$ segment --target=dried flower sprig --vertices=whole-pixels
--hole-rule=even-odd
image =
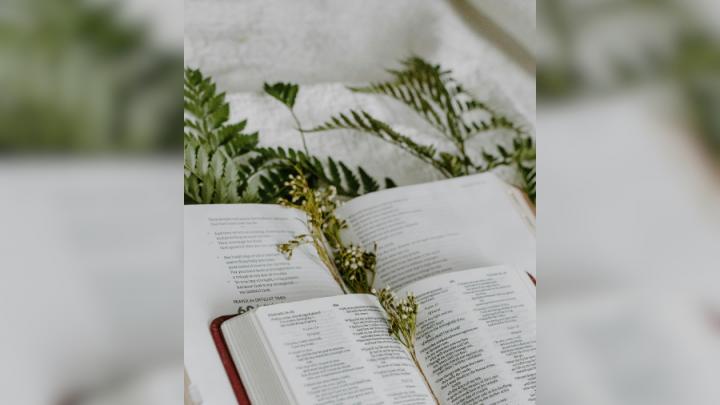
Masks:
[[[335,210],[338,205],[336,188],[333,186],[313,190],[309,185],[306,178],[298,168],[298,175],[290,175],[288,180],[284,184],[289,190],[289,199],[285,198],[278,199],[279,204],[300,209],[308,214],[308,220],[311,227],[316,226],[320,228],[323,233],[328,233],[331,237],[328,241],[333,248],[339,244],[339,232],[347,226],[346,222],[335,217]]]
[[[359,246],[352,245],[340,247],[335,254],[335,263],[344,281],[350,290],[356,293],[370,293],[375,280],[376,268],[376,253],[377,247],[371,252],[364,249]]]
[[[415,345],[416,323],[418,311],[418,305],[413,293],[408,293],[406,297],[399,300],[387,286],[379,291],[372,289],[371,292],[376,295],[387,316],[389,334],[396,337],[400,343],[404,345],[408,351],[416,367],[420,372],[428,388],[437,404],[439,405],[440,403],[431,386],[418,360]]]
[[[376,293],[378,299],[388,316],[389,334],[393,335],[410,351],[414,353],[415,349],[415,339],[416,321],[418,309],[418,305],[413,294],[408,294],[404,299],[398,300],[387,286]]]
[[[415,347],[416,320],[418,311],[418,305],[413,294],[409,294],[401,301],[387,288],[377,291],[372,287],[375,281],[377,259],[376,255],[377,245],[372,252],[354,244],[344,245],[340,234],[341,230],[347,228],[347,222],[335,216],[335,211],[339,204],[334,187],[322,188],[315,190],[311,188],[301,170],[297,169],[298,174],[289,176],[288,181],[284,183],[289,189],[288,194],[289,198],[280,198],[278,202],[284,206],[300,209],[306,213],[309,233],[298,235],[287,242],[278,245],[278,250],[290,259],[295,248],[306,243],[313,243],[320,257],[334,278],[346,293],[346,288],[354,293],[370,293],[376,295],[387,315],[388,333],[396,338],[408,351],[438,405],[439,402],[430,385],[417,358]]]
[[[346,292],[345,285],[332,257],[331,248],[339,243],[339,236],[340,230],[346,227],[346,222],[335,217],[335,210],[337,206],[336,193],[333,187],[314,191],[309,185],[301,170],[296,168],[298,174],[289,176],[285,186],[289,188],[289,198],[279,198],[278,203],[284,206],[296,208],[304,211],[307,217],[308,234],[297,235],[289,241],[278,245],[278,250],[290,259],[293,250],[302,244],[307,243],[313,244],[320,258],[342,290]],[[331,237],[327,238],[328,233]]]
[[[312,243],[312,239],[311,235],[307,234],[300,234],[302,235],[297,235],[287,242],[278,245],[277,247],[279,252],[285,255],[288,260],[292,258],[293,251],[299,246],[308,243]]]
[[[285,243],[278,245],[278,250],[290,259],[293,249],[304,243],[313,243],[317,249],[321,258],[340,285],[354,293],[370,293],[375,279],[376,257],[375,251],[370,252],[358,246],[344,244],[341,237],[341,231],[347,227],[347,222],[337,217],[335,211],[339,204],[334,186],[313,190],[300,170],[298,174],[290,175],[284,186],[289,187],[288,197],[279,200],[280,205],[302,209],[307,215],[307,223],[310,233],[297,236]],[[334,260],[329,259],[334,256]]]

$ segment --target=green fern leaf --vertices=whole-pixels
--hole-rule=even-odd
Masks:
[[[374,136],[389,143],[393,144],[422,160],[432,165],[446,176],[451,177],[452,173],[448,172],[441,160],[437,158],[437,152],[434,146],[430,145],[420,145],[411,138],[396,131],[388,124],[376,118],[364,111],[349,110],[347,113],[343,113],[332,117],[324,123],[306,132],[319,132],[343,129],[351,129]]]
[[[362,183],[364,192],[368,193],[376,191],[379,189],[379,185],[377,181],[368,174],[365,170],[360,167],[358,170],[358,174]]]
[[[299,91],[299,87],[297,84],[289,83],[278,82],[273,84],[264,83],[264,91],[269,95],[273,97],[281,102],[291,109],[294,107],[296,97]]]
[[[340,162],[339,165],[343,174],[346,183],[348,188],[346,189],[351,193],[357,195],[359,194],[361,184],[357,177],[344,163]]]
[[[240,199],[239,194],[246,192],[246,182],[240,180],[240,174],[247,178],[252,175],[245,167],[241,170],[234,162],[249,154],[258,145],[258,133],[246,134],[242,132],[248,123],[244,120],[234,124],[228,123],[230,112],[229,104],[225,101],[225,93],[216,93],[216,86],[210,78],[205,78],[199,70],[185,68],[184,93],[185,117],[184,121],[185,157],[184,161],[185,183],[185,201],[195,203],[234,203]]]
[[[469,174],[475,169],[489,170],[500,165],[506,165],[515,158],[510,151],[495,148],[500,158],[485,159],[485,165],[477,165],[468,157],[466,141],[481,133],[498,129],[507,129],[511,140],[527,138],[524,129],[466,91],[463,86],[451,76],[451,71],[417,57],[411,57],[401,61],[401,69],[388,69],[391,79],[384,82],[374,83],[361,87],[350,87],[351,91],[388,96],[406,105],[427,121],[439,134],[452,142],[456,149],[455,158],[448,154],[437,155],[434,151],[421,149],[404,139],[384,133],[381,127],[368,120],[351,113],[333,117],[316,129],[320,130],[339,129],[352,129],[372,133],[414,154],[432,165],[447,177]],[[479,110],[485,112],[483,119],[478,119],[477,114],[469,114]],[[481,150],[483,156],[488,155],[487,151]]]
[[[183,93],[185,109],[184,130],[185,147],[184,170],[186,203],[219,203],[252,202],[275,203],[288,189],[283,185],[290,174],[302,169],[314,187],[335,186],[341,196],[352,197],[378,189],[380,184],[361,167],[354,171],[343,163],[332,159],[322,160],[305,152],[287,148],[258,148],[258,133],[244,133],[248,123],[244,120],[236,123],[229,123],[230,109],[225,99],[225,93],[218,93],[214,82],[195,69],[186,68]],[[265,84],[266,92],[292,109],[300,87],[291,83]],[[373,122],[357,114],[344,117],[347,124],[358,118],[368,130],[391,131],[389,127]],[[392,180],[386,179],[386,184],[394,184]],[[399,137],[391,132],[389,136]]]
[[[328,158],[328,165],[330,176],[330,180],[335,184],[341,184],[342,180],[338,167],[334,160],[332,158]]]
[[[283,185],[288,175],[300,170],[304,173],[311,185],[315,187],[322,187],[333,186],[337,189],[338,195],[346,197],[355,197],[374,188],[378,183],[364,169],[359,167],[355,172],[343,163],[330,158],[324,162],[319,158],[307,155],[303,152],[290,149],[279,148],[257,148],[254,152],[258,154],[249,161],[255,172],[261,172],[269,170],[276,170],[280,177],[265,177],[265,184],[261,184],[262,192],[258,192],[258,196],[263,202],[275,202],[279,195],[275,192],[280,189],[284,190],[284,187],[273,187],[273,181],[278,180],[275,186]],[[269,201],[268,198],[274,198],[274,201]]]
[[[536,202],[536,170],[535,166],[529,167],[525,167],[521,165],[518,167],[522,180],[523,184],[522,188],[534,205]]]
[[[209,155],[207,149],[203,147],[199,147],[197,153],[197,162],[193,172],[197,173],[201,177],[206,175],[208,170],[209,162]]]
[[[442,71],[438,65],[432,65],[417,57],[411,57],[401,62],[405,69],[399,70],[387,70],[394,77],[391,81],[371,84],[365,87],[351,87],[351,91],[366,93],[382,94],[393,98],[405,104],[414,110],[441,133],[445,136],[452,138],[452,125],[456,125],[454,120],[445,119],[448,115],[455,117],[459,115],[458,106],[448,85],[454,83],[448,77],[448,72]]]

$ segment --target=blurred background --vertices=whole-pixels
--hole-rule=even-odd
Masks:
[[[157,21],[174,17],[149,8],[139,1],[132,2],[73,0],[58,2],[43,0],[5,0],[2,5],[0,40],[0,116],[3,125],[0,146],[4,153],[33,151],[84,153],[108,152],[152,153],[180,150],[182,142],[176,134],[181,131],[179,87],[183,78],[177,67],[182,65],[182,56],[179,44],[182,27],[182,11],[177,4],[173,24]]]
[[[539,403],[555,404],[716,404],[720,395],[716,381],[720,371],[720,120],[720,32],[715,21],[720,5],[714,1],[577,0],[538,0],[538,29],[536,37],[539,170],[538,220],[539,316]]]
[[[720,351],[720,37],[718,2],[705,0],[519,0],[500,3],[483,0],[447,0],[447,4],[476,35],[492,39],[520,71],[537,71],[537,134],[539,150],[538,238],[540,342],[539,349],[539,401],[550,404],[717,404]],[[174,404],[182,402],[182,238],[181,105],[183,9],[178,1],[6,0],[0,6],[0,191],[0,376],[3,404]],[[228,90],[246,90],[255,76],[231,75],[233,67],[216,56],[213,74]],[[364,52],[373,53],[372,44],[418,42],[414,34],[402,39],[374,37],[368,42],[350,35]],[[344,80],[371,79],[382,73],[350,62]],[[279,71],[285,79],[314,79],[318,69],[303,72]],[[460,43],[441,55],[473,54]],[[184,5],[197,14],[208,5],[196,0]],[[206,58],[199,43],[190,58]],[[393,33],[397,26],[385,15],[384,26]],[[532,116],[536,107],[529,102],[525,110]]]
[[[182,3],[166,1],[28,0],[4,0],[0,6],[0,241],[0,402],[11,404],[182,404],[182,176],[181,172],[182,70]]]

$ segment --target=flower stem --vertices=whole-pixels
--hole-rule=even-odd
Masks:
[[[435,394],[417,358],[416,353],[414,347],[410,349],[409,350],[410,354],[414,362],[416,367],[420,372],[428,389],[432,395],[437,405],[441,405],[439,400]]]
[[[347,294],[347,291],[343,282],[335,265],[328,252],[327,248],[322,240],[322,232],[317,229],[313,229],[313,236],[312,234],[313,243],[321,259],[334,279],[338,284],[344,294]]]

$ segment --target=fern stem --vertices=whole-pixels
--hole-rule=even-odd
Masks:
[[[467,154],[466,153],[466,146],[464,141],[460,141],[462,142],[458,142],[458,149],[463,162],[464,171],[465,171],[464,175],[469,175],[470,173],[470,160]]]
[[[299,120],[294,111],[294,109],[290,108],[290,113],[296,124],[296,128],[297,130],[300,134],[302,140],[304,151],[307,155],[310,155],[309,150],[307,146],[304,129],[303,129]]]

